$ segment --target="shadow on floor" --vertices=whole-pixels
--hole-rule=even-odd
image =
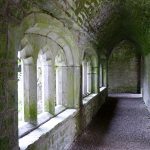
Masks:
[[[103,138],[104,138],[106,133],[109,131],[109,127],[114,116],[116,112],[116,108],[118,103],[118,99],[116,98],[111,98],[111,97],[107,99],[105,103],[94,118],[93,119],[92,121],[86,129],[82,135],[83,136],[79,136],[76,141],[72,145],[70,150],[76,150],[87,149],[96,150],[96,147],[99,147],[103,142]],[[92,146],[94,147],[91,147]]]
[[[101,141],[102,142],[105,135],[109,129],[110,123],[111,125],[111,120],[112,120],[115,114],[118,102],[118,99],[116,98],[108,98],[106,102],[102,107],[97,114],[93,119],[90,125],[89,125],[87,129],[91,129],[89,130],[93,132],[95,131],[95,132],[99,131],[98,136],[98,141]]]
[[[128,95],[124,94],[122,95],[117,95],[117,98],[113,96],[109,97],[108,99],[97,114],[93,119],[92,121],[82,134],[75,140],[70,149],[71,150],[150,150],[150,120],[148,116],[150,115],[150,114],[146,108],[143,101],[141,97],[134,95]]]

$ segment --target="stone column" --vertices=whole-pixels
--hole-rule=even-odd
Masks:
[[[107,73],[106,62],[103,66],[103,86],[106,87],[107,85]]]
[[[36,67],[36,63],[34,62],[32,57],[28,57],[30,58],[23,59],[23,76],[24,92],[24,117],[25,121],[35,124],[37,121],[37,76]]]
[[[67,108],[73,108],[74,106],[74,67],[70,66],[59,66],[57,69],[58,73],[57,71],[58,77],[56,76],[58,79],[56,80],[58,80],[56,84],[57,84],[58,89],[57,93],[58,97],[58,105],[62,105],[66,107]]]
[[[91,89],[92,85],[91,86],[92,82],[92,76],[91,63],[89,61],[87,64],[87,92],[90,93],[91,93]]]
[[[81,86],[82,77],[81,70],[81,66],[74,66],[72,70],[74,70],[71,72],[74,72],[74,82],[73,80],[74,86],[74,90],[73,88],[74,94],[74,105],[72,105],[76,108],[79,108],[81,106],[82,102],[81,103],[82,97],[81,99],[81,94],[82,90],[81,92],[82,86],[81,88],[82,84]]]
[[[44,61],[43,70],[43,90],[42,88],[43,92],[42,90],[43,95],[42,98],[43,96],[44,107],[44,111],[47,112],[51,113],[53,116],[55,112],[55,102],[56,96],[55,98],[56,85],[55,70],[53,65],[52,67],[51,61],[46,61],[45,63]]]
[[[98,67],[92,67],[92,93],[98,93],[99,89],[98,88],[98,69],[99,71]]]
[[[74,106],[74,67],[70,66],[66,66],[64,69],[64,70],[66,73],[66,78],[63,78],[63,88],[64,90],[63,93],[64,91],[63,95],[64,101],[64,105],[69,108],[73,108]]]
[[[57,66],[56,71],[56,104],[58,105],[62,105],[63,101],[63,86],[62,88],[63,84],[62,81],[63,83],[63,67],[61,66]]]
[[[100,64],[99,72],[99,76],[100,80],[99,79],[100,84],[99,82],[101,88],[103,85],[103,75],[102,64]]]
[[[61,67],[62,71],[61,69],[62,73],[62,83],[61,81],[62,85],[61,84],[62,89],[61,91],[62,91],[61,95],[62,93],[61,98],[62,96],[62,105],[66,107],[68,107],[68,96],[67,98],[68,94],[66,93],[70,92],[67,90],[69,90],[68,86],[70,85],[68,83],[70,82],[68,78],[68,73],[67,75],[68,67],[67,66],[63,66]]]
[[[83,69],[82,72],[82,82],[83,80],[82,84],[83,82],[82,87],[82,92],[83,90],[82,94],[84,95],[87,94],[87,63],[85,60],[82,64]]]

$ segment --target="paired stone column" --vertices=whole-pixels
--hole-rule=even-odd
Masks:
[[[82,92],[83,96],[85,94],[87,94],[87,62],[85,61],[83,61],[82,66]]]
[[[106,62],[103,66],[103,86],[106,87],[107,85],[107,71]]]
[[[74,104],[74,108],[79,108],[81,105],[81,94],[83,93],[79,93],[83,91],[81,91],[82,87],[81,82],[82,84],[81,80],[82,82],[82,77],[81,70],[82,70],[81,66],[74,66],[72,70],[74,71],[72,71],[74,75],[74,81],[72,81],[74,84],[74,90],[73,88],[74,94],[74,102],[73,100]]]
[[[61,81],[62,85],[61,84],[62,91],[61,89],[62,93],[61,92],[62,96],[61,94],[62,100],[62,105],[66,107],[68,107],[68,99],[67,94],[68,90],[67,92],[69,84],[67,83],[69,82],[68,77],[68,72],[67,74],[68,71],[68,67],[67,66],[63,66],[61,67],[62,75],[62,83]]]
[[[36,124],[37,120],[37,77],[36,64],[33,59],[32,57],[28,57],[30,58],[23,59],[23,76],[24,92],[24,118],[26,122],[30,122],[31,123]]]
[[[103,85],[103,71],[102,64],[100,64],[99,71],[99,82],[101,88]]]
[[[43,96],[44,106],[44,111],[47,112],[48,112],[53,115],[55,114],[55,107],[56,95],[55,97],[56,93],[56,84],[55,69],[53,65],[52,66],[51,61],[46,61],[45,63],[44,61],[43,70],[43,92],[42,90],[43,95],[42,98]]]
[[[91,63],[89,61],[87,64],[87,92],[90,93],[91,93],[92,89],[92,72]]]
[[[65,106],[67,106],[69,108],[73,108],[74,106],[74,75],[75,77],[74,72],[74,67],[70,66],[66,66],[65,71],[66,69],[67,76],[66,77],[68,78],[65,78],[66,82],[65,80],[65,84],[63,84],[65,90],[64,93],[65,93],[64,98],[66,99],[65,102]]]
[[[98,88],[98,69],[99,71],[98,67],[92,67],[92,93],[98,93],[99,89]]]
[[[58,92],[58,104],[63,106],[67,108],[74,108],[74,103],[75,99],[79,98],[79,89],[80,83],[79,85],[80,81],[79,79],[80,75],[80,67],[78,67],[78,70],[76,67],[72,66],[60,66],[56,69],[58,69],[58,74],[59,74],[57,83],[58,89],[57,88]],[[77,94],[76,96],[75,98],[75,94]],[[57,79],[57,76],[56,77]]]
[[[63,72],[63,67],[61,66],[57,66],[56,71],[56,105],[63,105],[63,77],[64,75],[63,74],[64,70]]]

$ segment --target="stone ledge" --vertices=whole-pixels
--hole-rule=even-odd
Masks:
[[[92,99],[99,94],[91,94],[87,96],[88,97],[83,98],[83,105],[85,105],[89,103],[91,99]]]
[[[72,118],[77,114],[77,110],[75,109],[68,109],[66,110],[54,118],[53,118],[33,131],[27,135],[22,138],[19,139],[19,144],[20,150],[24,150],[44,136],[44,135],[49,134],[55,130],[58,126],[62,124],[62,123],[70,118]]]
[[[37,122],[37,123],[38,124],[34,125],[28,122],[24,122],[19,125],[19,138],[21,138],[28,134],[29,133],[36,129],[40,126],[56,116],[57,115],[64,111],[66,108],[64,106],[60,105],[59,105],[55,107],[55,115],[53,115],[47,112],[44,112],[38,115]]]
[[[107,87],[100,87],[100,92],[104,91],[106,88]]]
[[[101,87],[100,90],[100,93],[93,93],[84,98],[83,99],[83,105],[87,105],[91,100],[100,94],[101,94],[101,92],[102,92],[107,88],[105,87]]]
[[[56,116],[40,126],[28,134],[23,137],[19,139],[19,144],[20,150],[24,150],[31,149],[36,145],[38,144],[38,149],[45,148],[45,145],[44,141],[48,140],[49,141],[49,145],[46,145],[47,146],[46,148],[54,149],[54,150],[58,148],[58,146],[58,145],[61,147],[59,147],[60,149],[64,149],[64,144],[60,144],[63,146],[60,146],[59,142],[60,143],[62,143],[63,140],[65,144],[68,143],[68,145],[67,146],[72,143],[74,138],[76,135],[77,131],[73,131],[76,130],[76,127],[73,127],[72,130],[70,127],[66,126],[67,121],[72,121],[75,123],[68,123],[72,126],[71,127],[74,125],[76,126],[75,122],[76,122],[76,115],[78,114],[78,110],[74,109],[66,109],[66,110]],[[91,94],[85,98],[84,97],[83,102],[84,108],[87,110],[84,110],[86,115],[85,118],[86,122],[86,126],[90,121],[91,119],[94,114],[93,113],[90,109],[91,107],[89,106],[93,106],[93,101],[96,105],[96,101],[94,99],[102,95],[103,91],[105,91],[106,88],[102,88],[104,89],[100,92],[95,94]],[[60,132],[64,133],[61,135],[56,135],[56,133],[62,133]],[[70,130],[66,132],[66,129],[68,129]],[[94,109],[97,110],[98,110],[98,107]],[[94,112],[96,113],[98,111]],[[43,144],[44,144],[44,145],[40,145]]]
[[[136,98],[142,98],[142,94],[126,93],[115,93],[107,95],[110,97],[114,97],[117,98],[115,97],[122,98],[133,98],[131,99]]]

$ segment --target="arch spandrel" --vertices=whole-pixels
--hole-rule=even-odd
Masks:
[[[27,44],[20,52],[20,57],[21,59],[25,59],[29,57],[32,57],[33,51],[33,49],[31,45],[29,44]]]
[[[62,52],[64,51],[58,51],[58,53],[55,58],[55,66],[66,66],[67,65],[67,61],[64,53]]]
[[[19,35],[18,35],[20,42],[18,41],[19,44],[24,37],[24,33],[26,37],[27,36],[30,36],[27,34],[32,33],[37,34],[40,36],[48,36],[57,43],[58,38],[59,39],[63,39],[65,41],[66,45],[69,45],[70,49],[71,52],[69,53],[73,55],[71,59],[74,60],[73,63],[70,63],[71,67],[72,65],[79,66],[79,50],[77,46],[74,38],[72,34],[74,34],[68,28],[64,27],[63,23],[49,15],[39,12],[34,12],[23,19],[22,22],[18,28],[19,28]],[[40,51],[36,49],[42,49],[40,48],[46,43],[42,44],[44,42],[39,42],[41,41],[37,39],[36,41],[40,41],[36,43],[41,43],[38,45],[43,45],[40,47],[35,45],[33,47],[37,50],[35,51]],[[31,38],[29,39],[32,39],[32,35]],[[65,45],[61,46],[64,47],[64,46]],[[59,44],[60,40],[58,43]],[[37,52],[36,53],[37,56]]]
[[[82,52],[81,59],[80,57],[81,61],[82,62],[86,57],[86,59],[91,61],[93,67],[97,67],[98,65],[98,57],[97,53],[93,48],[91,45],[90,47],[86,47]]]

